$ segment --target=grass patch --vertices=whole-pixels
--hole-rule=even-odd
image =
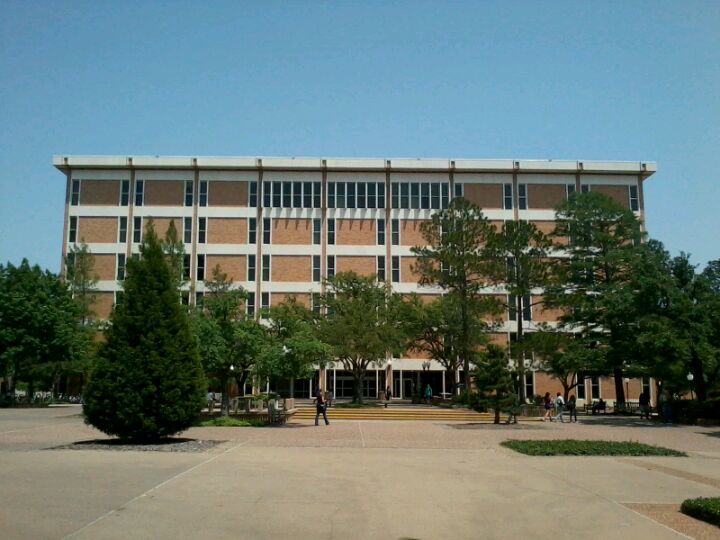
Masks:
[[[583,440],[508,440],[501,443],[501,445],[521,453],[534,456],[559,456],[563,455],[578,456],[668,456],[684,457],[688,456],[683,452],[661,447],[653,446],[631,441],[622,442]]]
[[[682,502],[681,511],[685,514],[690,516],[707,522],[716,526],[720,527],[720,497],[714,497],[689,499]]]
[[[199,425],[201,427],[261,427],[267,425],[267,422],[259,419],[241,419],[230,417],[221,416],[201,421]]]

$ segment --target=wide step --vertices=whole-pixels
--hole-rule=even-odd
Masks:
[[[493,415],[486,413],[479,413],[465,409],[416,408],[398,408],[370,407],[368,408],[329,408],[328,415],[332,418],[340,420],[397,420],[444,421],[462,421],[467,422],[492,421]],[[294,416],[296,420],[314,419],[316,412],[314,407],[300,407]]]

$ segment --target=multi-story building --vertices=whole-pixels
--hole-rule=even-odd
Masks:
[[[55,156],[54,165],[67,176],[63,256],[68,246],[84,240],[94,255],[99,282],[95,310],[98,317],[106,319],[121,290],[125,261],[137,251],[146,224],[151,217],[160,236],[172,221],[185,244],[183,302],[197,303],[205,291],[204,283],[216,265],[250,293],[246,308],[251,315],[292,295],[310,308],[316,294],[321,292],[323,278],[347,270],[389,281],[394,291],[405,293],[415,292],[429,298],[441,291],[417,285],[411,248],[423,243],[420,224],[459,195],[478,205],[495,225],[507,220],[530,220],[546,233],[554,228],[554,208],[572,192],[593,190],[607,194],[643,218],[643,181],[656,171],[656,163],[540,160],[388,159],[120,156]],[[368,373],[364,394],[375,397],[391,380],[395,396],[408,396],[420,378],[439,394],[449,387],[441,365],[427,358],[396,358]],[[314,385],[334,390],[336,397],[351,395],[352,378],[339,367],[316,373],[314,380],[295,383],[296,396],[309,396]],[[539,305],[519,313],[509,312],[496,338],[506,344],[511,338],[519,315],[530,332],[538,322],[553,322],[558,314]],[[615,399],[612,379],[585,378],[576,391],[581,401],[593,398]],[[559,389],[559,384],[537,370],[525,380],[528,395]],[[637,397],[642,388],[650,389],[649,381],[629,381],[629,395]]]

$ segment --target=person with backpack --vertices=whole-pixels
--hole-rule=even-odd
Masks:
[[[543,402],[545,413],[542,420],[546,422],[549,418],[552,422],[552,417],[553,401],[550,395],[550,392],[546,392],[544,397]]]
[[[567,403],[567,407],[569,414],[569,422],[577,422],[577,410],[576,397],[573,393],[570,397]]]
[[[392,397],[392,390],[390,386],[388,385],[385,390],[385,400],[386,400],[385,404],[385,408],[389,407],[388,406],[388,403],[391,401]]]
[[[330,425],[327,417],[327,402],[324,394],[321,388],[318,388],[315,396],[316,402],[316,410],[315,425],[318,426],[319,424],[319,417],[321,413],[326,425]]]

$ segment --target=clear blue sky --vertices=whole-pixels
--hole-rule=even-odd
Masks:
[[[51,166],[52,154],[246,155],[657,160],[659,170],[646,184],[646,206],[650,235],[664,242],[673,254],[689,251],[698,265],[720,257],[720,159],[720,96],[720,1],[492,2],[292,2],[41,2],[4,0],[0,28],[0,261],[17,263],[24,257],[54,271],[59,271],[65,178]]]

